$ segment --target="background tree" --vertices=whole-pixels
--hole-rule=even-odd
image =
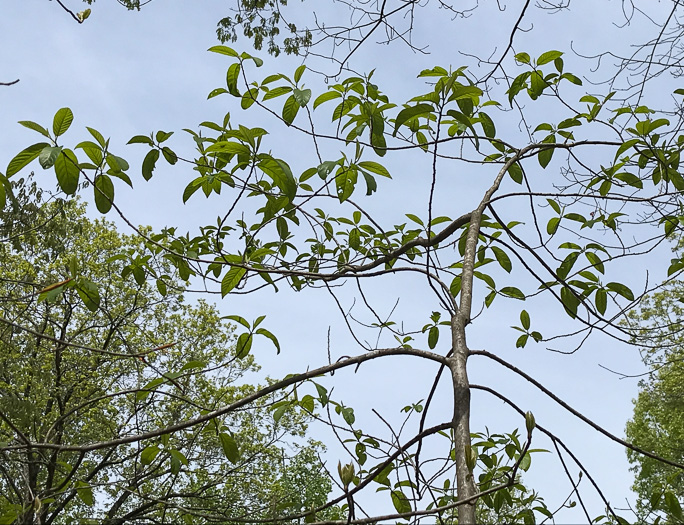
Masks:
[[[250,356],[236,358],[233,329],[209,303],[187,304],[164,259],[148,262],[165,274],[154,287],[135,269],[132,281],[121,279],[121,256],[135,254],[140,248],[140,239],[119,234],[110,222],[86,219],[84,206],[76,200],[48,198],[35,185],[19,180],[7,206],[0,216],[0,264],[3,270],[0,280],[0,440],[4,446],[0,462],[0,515],[4,523],[30,524],[91,523],[101,524],[197,522],[189,513],[204,515],[202,522],[225,522],[233,517],[264,517],[285,507],[299,512],[324,502],[331,487],[319,459],[320,444],[303,440],[307,417],[291,410],[275,423],[266,408],[274,400],[265,398],[256,406],[183,432],[163,435],[144,446],[125,437],[196,416],[256,391],[258,387],[245,384],[242,376],[257,368]],[[68,442],[120,442],[91,452],[59,449]],[[30,442],[41,442],[45,449],[23,448]]]
[[[637,312],[633,312],[630,321],[635,333],[635,340],[646,345],[642,350],[642,356],[649,369],[648,375],[640,381],[640,392],[635,402],[633,419],[626,426],[626,437],[636,445],[675,462],[684,463],[684,418],[682,409],[684,405],[684,340],[682,336],[684,311],[682,304],[684,291],[681,281],[672,281],[668,286],[645,299]],[[636,476],[634,489],[639,496],[638,509],[640,515],[645,522],[654,522],[663,512],[670,522],[675,523],[683,521],[682,508],[684,501],[684,477],[681,470],[628,450],[628,456]],[[681,256],[681,241],[675,252],[677,261]]]

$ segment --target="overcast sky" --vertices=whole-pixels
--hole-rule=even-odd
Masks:
[[[156,0],[138,12],[128,12],[112,0],[97,0],[90,19],[78,26],[56,3],[46,0],[4,0],[0,20],[0,81],[21,80],[17,85],[0,88],[0,170],[18,152],[38,137],[15,123],[19,120],[33,120],[48,126],[56,109],[69,106],[76,117],[68,139],[73,145],[87,137],[86,124],[112,138],[112,151],[132,162],[133,192],[117,184],[117,201],[133,224],[178,225],[183,229],[215,221],[223,201],[195,199],[184,207],[180,196],[190,174],[160,164],[151,183],[145,183],[138,172],[145,149],[141,146],[123,146],[131,136],[161,129],[177,131],[170,145],[189,151],[181,128],[194,128],[204,120],[220,121],[229,110],[235,123],[245,119],[273,130],[272,147],[301,171],[315,163],[308,142],[261,115],[243,113],[235,99],[227,96],[206,100],[210,90],[224,85],[228,58],[205,51],[216,42],[215,25],[232,4],[226,0],[183,1]],[[615,434],[622,436],[638,387],[635,379],[622,380],[598,366],[604,365],[628,374],[642,371],[638,352],[600,336],[569,357],[545,350],[541,345],[514,350],[516,333],[508,327],[516,323],[520,305],[501,301],[469,331],[471,346],[496,352],[544,382],[552,391]],[[415,75],[426,66],[476,64],[468,55],[487,57],[499,54],[519,2],[512,2],[506,12],[499,12],[492,1],[474,12],[471,18],[450,20],[446,12],[430,8],[417,17],[413,43],[430,53],[414,53],[398,42],[391,46],[367,46],[353,59],[357,71],[377,70],[375,80],[396,101],[425,89]],[[327,362],[328,330],[333,357],[357,352],[333,300],[323,289],[299,294],[284,291],[245,297],[232,297],[218,304],[223,312],[253,319],[261,314],[269,315],[263,324],[279,336],[284,352],[276,358],[271,346],[261,344],[253,350],[269,375],[280,376]],[[629,490],[632,480],[624,450],[594,432],[517,378],[481,358],[471,358],[470,381],[498,387],[525,409],[532,410],[540,423],[562,436],[587,466],[611,502],[619,508],[634,497]],[[650,35],[655,28],[640,22],[621,30],[609,22],[619,20],[620,1],[592,3],[592,12],[573,11],[553,15],[533,13],[534,27],[515,40],[515,50],[539,53],[553,48],[566,51],[567,69],[585,73],[590,63],[571,54],[570,46],[584,54],[615,48],[632,39]],[[348,405],[356,407],[361,421],[383,431],[369,408],[376,408],[393,421],[400,421],[399,407],[426,397],[435,368],[397,358],[344,373],[335,393]],[[405,211],[424,215],[426,201],[424,159],[401,157],[386,162],[394,181],[380,181],[380,190],[387,192],[383,200],[369,204],[376,213],[400,220]],[[425,291],[424,282],[395,276],[391,284],[369,285],[368,292],[379,312],[387,316],[399,298],[397,317],[419,324],[439,305]],[[560,505],[571,489],[554,454],[536,458],[524,481],[546,498],[550,509]],[[525,425],[499,402],[476,391],[473,396],[473,429],[506,432]],[[472,208],[475,194],[467,174],[457,173],[440,187],[438,207],[453,218]],[[265,70],[291,73],[302,60],[292,57],[271,58],[261,51]],[[566,319],[540,312],[532,312],[534,321],[558,331],[569,325]],[[450,410],[449,389],[443,383],[440,400],[431,409],[434,423]],[[604,512],[598,498],[585,480],[581,483],[592,517]],[[52,171],[44,173],[35,163],[37,179],[50,188],[54,183]],[[370,508],[390,510],[388,497],[372,501]],[[311,75],[307,85],[315,90],[324,88],[320,76]],[[353,294],[340,290],[345,309],[350,308]],[[561,521],[582,519],[578,509],[562,516]],[[653,262],[652,273],[662,272],[666,260]],[[516,129],[516,119],[502,115],[499,120]],[[76,12],[86,6],[73,0],[65,3]],[[296,9],[306,10],[312,2],[294,3]],[[315,63],[321,70],[333,71],[331,64]],[[233,47],[252,51],[246,40]],[[338,450],[333,446],[330,460],[336,465]],[[109,217],[127,231],[121,220],[113,215]],[[535,447],[549,447],[551,443],[539,441]]]

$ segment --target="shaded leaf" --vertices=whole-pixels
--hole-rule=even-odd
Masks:
[[[147,181],[152,177],[154,168],[155,168],[157,160],[158,160],[160,155],[160,150],[154,149],[148,152],[145,157],[142,164],[142,172],[143,178]]]
[[[114,187],[111,178],[108,176],[103,174],[96,177],[94,183],[94,198],[97,209],[101,213],[105,214],[111,209],[114,198]]]
[[[59,186],[66,194],[71,195],[75,193],[78,187],[80,172],[78,165],[78,161],[74,153],[68,149],[63,149],[55,162],[54,169]]]
[[[238,462],[240,456],[238,447],[236,442],[232,435],[223,431],[219,436],[221,444],[224,454],[229,461],[234,464]]]
[[[40,152],[39,157],[39,162],[44,169],[48,169],[54,166],[54,164],[61,152],[63,148],[56,146],[57,147],[47,146]]]

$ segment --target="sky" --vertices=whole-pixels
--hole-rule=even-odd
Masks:
[[[308,140],[273,124],[266,114],[245,113],[229,95],[206,100],[210,90],[224,85],[228,58],[205,51],[217,43],[214,30],[217,20],[228,13],[230,1],[206,0],[201,3],[176,0],[155,0],[138,12],[128,12],[112,0],[97,0],[86,23],[78,25],[52,0],[4,0],[0,20],[0,81],[21,80],[16,85],[0,88],[0,170],[13,156],[38,138],[15,122],[29,119],[48,126],[56,109],[69,106],[76,116],[68,139],[74,143],[87,138],[86,124],[112,138],[112,151],[131,161],[134,191],[117,184],[117,200],[129,222],[160,227],[177,224],[181,230],[212,222],[226,203],[220,198],[191,200],[183,206],[180,196],[189,176],[180,169],[158,168],[150,184],[144,182],[138,171],[145,147],[124,145],[131,136],[158,130],[175,130],[172,147],[189,148],[181,128],[194,128],[204,120],[219,121],[228,110],[236,121],[274,128],[271,145],[301,171],[313,163]],[[638,390],[637,379],[622,379],[599,365],[631,375],[644,371],[637,350],[598,336],[573,355],[561,355],[537,345],[516,351],[514,330],[520,305],[501,301],[469,330],[470,348],[491,350],[528,372],[581,412],[621,438]],[[396,101],[425,89],[415,77],[420,70],[437,64],[478,66],[472,55],[498,57],[520,2],[513,2],[502,12],[492,2],[481,6],[468,17],[455,19],[432,5],[416,18],[412,43],[427,52],[415,53],[399,42],[388,46],[371,43],[352,59],[356,71],[376,70],[374,79]],[[254,351],[265,372],[276,377],[326,363],[328,344],[333,358],[358,352],[334,301],[324,289],[298,294],[288,291],[247,296],[214,297],[222,312],[252,319],[266,313],[265,326],[279,337],[283,351],[277,358],[270,343],[257,346]],[[635,499],[630,490],[632,479],[624,451],[557,406],[525,382],[484,359],[472,357],[469,371],[471,382],[495,386],[525,409],[534,411],[537,421],[562,437],[587,466],[612,504],[619,508]],[[653,37],[654,27],[636,19],[628,28],[618,28],[622,4],[616,1],[595,4],[585,12],[578,3],[568,12],[554,14],[535,12],[515,41],[514,49],[538,54],[551,48],[566,51],[566,69],[585,72],[592,62],[572,53],[571,48],[584,56],[608,49],[625,50],[626,42]],[[357,409],[358,421],[384,431],[371,406],[395,423],[401,421],[400,407],[426,398],[434,372],[433,365],[416,365],[401,357],[335,375],[336,395]],[[387,162],[394,181],[379,181],[383,199],[368,203],[369,208],[388,222],[401,221],[404,213],[423,213],[427,203],[425,161],[408,155]],[[366,289],[377,311],[386,316],[395,308],[396,317],[418,325],[438,306],[421,281],[396,275],[391,282],[372,283]],[[571,489],[554,454],[539,454],[524,477],[526,484],[542,493],[551,509],[561,505]],[[474,392],[472,431],[509,432],[525,424],[496,399]],[[470,173],[457,172],[440,185],[435,207],[454,217],[468,210],[479,193]],[[544,304],[529,312],[539,326],[562,332],[569,324],[566,318],[546,311]],[[261,52],[265,72],[292,72],[303,59],[284,55],[275,59]],[[441,383],[429,421],[450,410],[447,384]],[[584,480],[582,493],[593,517],[604,512],[599,499]],[[318,1],[319,16],[332,20],[342,16],[339,3],[331,7]],[[343,310],[351,309],[355,295],[350,285],[339,290]],[[368,508],[377,511],[392,509],[382,495],[367,499]],[[320,429],[313,431],[330,444],[329,461],[334,466],[341,452]],[[54,185],[52,172],[43,173],[36,162],[36,178],[47,187]],[[661,275],[667,263],[666,256],[648,263],[650,272]],[[308,3],[294,3],[294,17],[309,20]],[[498,121],[516,133],[518,124],[514,115],[501,114]],[[334,64],[313,60],[306,65],[333,74]],[[581,520],[578,508],[561,513],[560,522]],[[321,77],[311,74],[308,86],[321,90]],[[356,303],[351,314],[367,320],[368,314]],[[76,12],[86,6],[72,0],[64,3]],[[254,52],[244,39],[232,47]],[[360,337],[374,337],[373,332],[359,327]],[[124,232],[127,228],[120,218],[109,214]],[[624,266],[622,275],[634,277],[634,269]],[[533,446],[546,449],[551,444],[541,441]],[[323,146],[333,156],[337,145]],[[644,284],[642,273],[634,282]],[[91,216],[99,216],[91,205]]]

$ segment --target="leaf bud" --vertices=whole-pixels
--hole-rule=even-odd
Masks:
[[[338,472],[343,485],[346,491],[354,478],[355,470],[353,464],[346,464],[342,467],[341,462],[338,461]]]
[[[526,427],[528,435],[529,436],[531,436],[533,430],[536,426],[536,422],[534,416],[531,411],[527,411],[525,415]]]

